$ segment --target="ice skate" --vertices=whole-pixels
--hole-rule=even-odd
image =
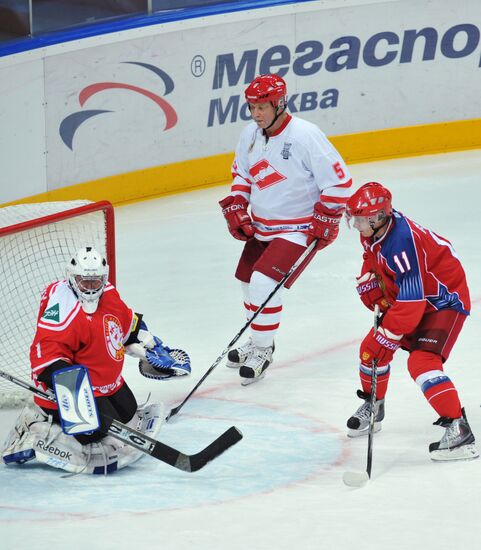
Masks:
[[[254,346],[251,338],[249,338],[247,342],[240,346],[236,348],[230,350],[227,356],[226,366],[230,368],[238,368],[242,367],[245,363]]]
[[[457,419],[453,419],[445,417],[440,417],[434,424],[442,427],[446,430],[443,436],[439,442],[434,442],[429,445],[430,458],[435,461],[468,460],[477,458],[479,455],[475,445],[475,439],[468,422],[463,408],[462,409],[463,416]]]
[[[274,350],[274,346],[265,347],[265,348],[253,346],[253,348],[244,365],[240,369],[239,373],[242,379],[241,385],[248,385],[262,379],[265,375],[265,371],[273,361],[272,355]]]
[[[358,389],[357,396],[365,401],[347,421],[348,433],[347,432],[348,437],[359,437],[368,433],[370,414],[371,409],[370,402],[370,395]],[[384,398],[375,402],[374,432],[377,432],[381,430],[381,423],[384,418]]]

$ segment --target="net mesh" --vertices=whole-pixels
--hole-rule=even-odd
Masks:
[[[65,270],[66,264],[79,248],[91,244],[105,256],[107,255],[107,235],[105,214],[103,210],[92,212],[87,211],[72,218],[43,220],[45,216],[57,215],[71,209],[93,204],[89,201],[66,201],[23,205],[0,208],[0,229],[36,219],[35,226],[24,230],[14,230],[0,235],[0,369],[31,383],[31,372],[29,358],[29,350],[35,331],[41,293],[53,281],[65,278]],[[0,377],[0,407],[9,407],[21,405],[31,395],[17,386]]]

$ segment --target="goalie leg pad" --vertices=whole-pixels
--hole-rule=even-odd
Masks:
[[[90,381],[87,369],[81,365],[74,365],[54,372],[52,377],[62,429],[66,434],[71,435],[88,434],[98,429],[100,425],[96,403]]]
[[[146,404],[138,408],[133,418],[126,424],[133,428],[154,439],[157,439],[162,425],[165,418],[165,413],[163,404]],[[110,443],[117,447],[118,451],[118,469],[121,469],[139,460],[145,453],[120,442],[111,436],[108,436],[101,441],[103,442]]]
[[[21,412],[14,426],[5,439],[2,449],[2,456],[3,460],[6,464],[17,463],[21,464],[35,458],[35,454],[31,444],[29,428],[35,423],[49,421],[48,417],[40,407],[32,403],[25,406]]]
[[[73,438],[63,434],[60,425],[52,423],[52,416],[47,416],[42,410],[35,405],[28,405],[23,410],[8,437],[2,452],[3,461],[8,465],[14,463],[21,464],[27,461],[35,459],[54,467],[66,469],[71,472],[77,472],[85,465],[85,461],[77,460],[82,453],[82,446]]]
[[[120,442],[108,435],[100,441],[86,445],[82,445],[73,437],[63,433],[60,425],[52,423],[51,418],[44,414],[41,409],[35,406],[35,410],[24,410],[8,437],[2,453],[2,458],[6,464],[15,463],[19,464],[35,459],[39,462],[75,474],[81,473],[96,474],[108,474],[125,467],[138,460],[144,454],[139,450]],[[164,418],[163,405],[151,404],[138,409],[134,417],[129,424],[150,437],[157,438]]]
[[[151,404],[145,404],[138,408],[132,420],[127,424],[150,437],[156,439],[165,417],[163,404],[157,404],[153,403]]]

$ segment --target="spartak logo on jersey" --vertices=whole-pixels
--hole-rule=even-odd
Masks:
[[[124,352],[125,352],[123,344],[124,335],[122,330],[120,321],[113,315],[109,314],[104,316],[103,321],[105,341],[108,352],[113,359],[117,361],[122,361],[124,357]]]
[[[267,160],[263,159],[255,164],[250,168],[249,172],[254,180],[259,189],[262,190],[278,183],[279,183],[287,178],[281,174],[271,166]]]

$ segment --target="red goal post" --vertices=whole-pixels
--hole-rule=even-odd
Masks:
[[[104,254],[109,265],[109,280],[114,286],[116,281],[114,208],[108,201],[97,202],[83,201],[63,201],[9,206],[0,209],[0,368],[26,381],[31,381],[29,357],[29,349],[34,335],[41,293],[53,281],[65,278],[66,263],[80,247],[91,245]],[[8,381],[0,378],[0,407],[15,406],[23,402],[27,394]]]

